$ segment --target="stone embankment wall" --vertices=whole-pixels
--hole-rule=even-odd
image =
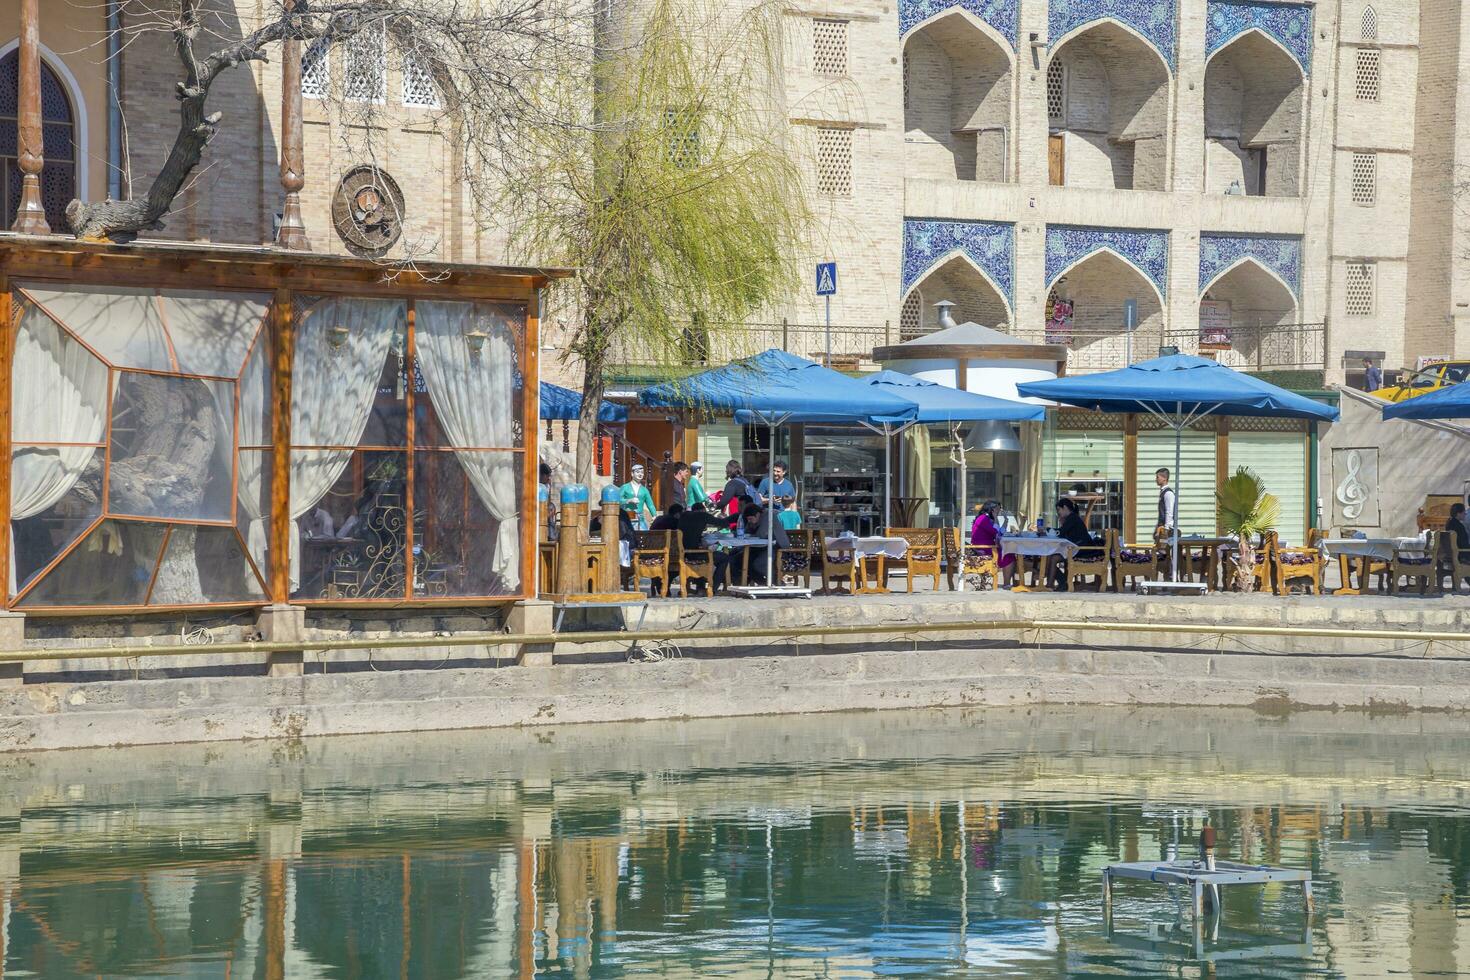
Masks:
[[[178,660],[66,661],[26,664],[24,682],[0,687],[0,751],[594,722],[968,705],[1109,704],[1240,706],[1271,715],[1313,709],[1389,712],[1470,710],[1470,641],[1415,638],[1422,630],[1470,638],[1470,601],[1461,599],[1207,597],[1200,599],[934,593],[876,598],[834,597],[809,601],[658,603],[649,606],[642,630],[725,630],[721,638],[641,645],[629,658],[630,642],[558,646],[528,653],[514,646],[448,646],[432,633],[469,625],[464,621],[413,619],[307,626],[305,640],[365,633],[370,640],[421,632],[423,643],[409,650],[307,651],[298,675],[273,676],[261,654],[208,654]],[[941,633],[876,631],[914,623],[1005,621],[1003,629]],[[637,623],[635,610],[569,615],[566,628],[606,627],[612,615]],[[872,635],[821,635],[821,627],[873,626]],[[1187,623],[1188,632],[1146,633],[1139,624]],[[1221,635],[1219,627],[1282,629],[1280,634]],[[52,629],[47,646],[97,641],[64,638]],[[790,629],[790,635],[749,637],[751,629]],[[1366,630],[1395,632],[1393,637],[1364,636]],[[1108,624],[1106,631],[1065,624]]]

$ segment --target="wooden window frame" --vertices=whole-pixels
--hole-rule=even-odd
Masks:
[[[283,602],[314,608],[375,607],[450,608],[501,607],[536,597],[536,520],[525,508],[535,506],[537,472],[527,461],[538,457],[540,427],[535,424],[540,291],[546,284],[544,276],[488,270],[483,281],[458,282],[452,289],[430,277],[406,287],[364,269],[324,270],[311,267],[294,268],[274,257],[243,264],[236,255],[211,256],[212,262],[119,252],[79,262],[71,242],[53,253],[43,249],[9,251],[2,256],[10,268],[0,272],[0,317],[8,327],[0,335],[0,414],[7,420],[0,427],[0,449],[9,460],[14,448],[10,420],[13,357],[19,318],[13,298],[15,285],[141,287],[156,290],[215,288],[230,291],[271,293],[273,297],[254,344],[267,337],[273,345],[268,447],[239,445],[237,387],[236,450],[268,451],[271,455],[268,567],[259,569],[243,540],[238,542],[253,571],[265,585],[265,599],[147,606],[153,587],[151,580],[143,604],[21,606],[17,605],[104,520],[165,525],[162,556],[173,526],[226,527],[225,523],[109,515],[105,508],[14,597],[4,588],[5,608],[38,615],[124,615],[193,610],[256,609]],[[297,295],[399,298],[411,309],[415,300],[481,303],[519,303],[525,307],[524,323],[516,339],[522,382],[519,405],[522,422],[519,447],[483,447],[520,455],[520,586],[515,593],[496,596],[412,597],[412,537],[407,544],[405,597],[370,600],[290,599],[289,592],[289,551],[282,547],[290,524],[288,475],[291,447],[289,413],[294,334],[293,309]],[[113,378],[120,372],[172,375],[176,372],[114,367],[103,357],[108,369],[109,436]],[[400,449],[412,467],[415,452],[453,452],[467,447],[416,447],[410,442]],[[8,528],[11,505],[9,480],[0,482],[0,514]],[[231,515],[237,516],[238,458],[232,478]],[[10,548],[8,532],[0,535],[0,549]],[[109,439],[96,445],[111,452]]]

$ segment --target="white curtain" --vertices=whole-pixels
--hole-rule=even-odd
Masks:
[[[466,303],[420,302],[416,305],[415,343],[419,363],[436,412],[480,500],[499,524],[491,568],[512,590],[520,585],[519,515],[515,458],[513,453],[466,451],[462,447],[479,446],[509,447],[513,445],[515,340],[509,321],[493,308]],[[482,347],[476,353],[468,335],[484,333]]]
[[[403,301],[350,298],[334,298],[320,301],[296,327],[292,382],[292,442],[298,446],[356,446],[365,428],[393,335],[406,321]],[[290,472],[290,509],[293,526],[290,572],[292,592],[299,587],[300,541],[296,519],[311,510],[334,485],[353,454],[349,449],[292,450]]]
[[[13,367],[12,433],[15,444],[12,460],[12,520],[20,520],[43,513],[57,504],[71,490],[97,451],[93,446],[26,446],[35,442],[98,443],[104,439],[108,368],[75,340],[65,335],[50,318],[33,307],[27,307],[17,333]],[[18,587],[15,568],[15,544],[12,530],[9,577],[12,594]]]
[[[239,446],[259,446],[267,443],[270,435],[266,431],[270,346],[270,337],[263,331],[242,372],[239,385]],[[250,554],[262,576],[268,575],[265,564],[268,541],[266,526],[268,504],[262,500],[268,450],[238,450],[238,501],[247,518],[246,541]]]

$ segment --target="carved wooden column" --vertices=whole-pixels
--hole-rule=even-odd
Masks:
[[[39,0],[22,0],[20,13],[18,100],[18,166],[22,173],[22,192],[12,231],[29,234],[49,234],[51,230],[45,215],[39,179],[44,164],[40,79],[39,36]]]
[[[280,247],[295,250],[310,250],[301,209],[300,194],[305,182],[302,118],[303,110],[301,84],[302,53],[300,41],[293,37],[283,41],[282,64],[282,127],[280,161],[280,182],[285,193],[281,219],[275,243]],[[295,2],[288,0],[287,9],[289,15]]]

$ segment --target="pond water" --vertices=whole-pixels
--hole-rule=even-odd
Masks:
[[[1185,709],[986,709],[855,714],[366,737],[0,756],[0,972],[5,977],[667,977],[1446,976],[1470,971],[1470,734],[1458,718],[1311,712],[1282,717]],[[1298,885],[1227,889],[1221,915],[1207,916],[1197,952],[1185,897],[1146,881],[1118,884],[1112,933],[1103,928],[1100,871],[1111,861],[1157,859],[1178,835],[1186,852],[1206,814],[1218,828],[1221,857],[1311,869],[1317,912],[1308,919]]]

